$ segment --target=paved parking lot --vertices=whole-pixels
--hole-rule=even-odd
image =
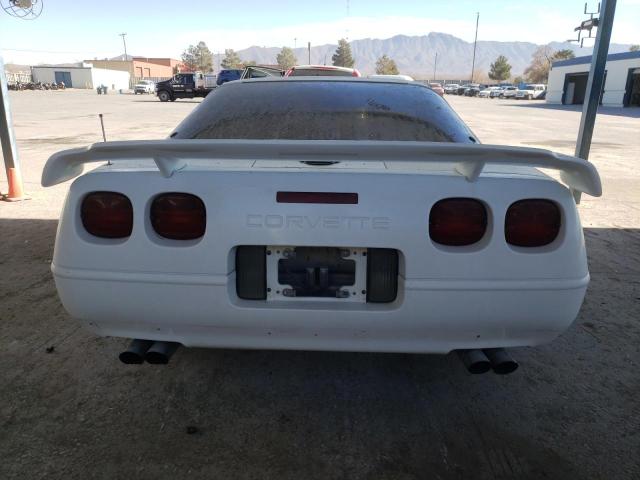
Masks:
[[[52,152],[102,140],[97,115],[104,112],[108,140],[162,138],[201,101],[158,102],[155,98],[129,95],[98,96],[88,91],[12,92],[15,127],[30,201],[14,204],[0,203],[0,455],[0,479],[75,478],[305,478],[450,479],[573,478],[640,479],[640,377],[638,373],[640,347],[640,110],[604,109],[596,125],[591,157],[603,176],[604,198],[585,198],[580,207],[593,277],[580,317],[566,333],[548,346],[513,350],[522,367],[513,376],[469,376],[455,356],[436,356],[182,349],[168,367],[121,365],[116,357],[127,341],[92,337],[69,318],[60,305],[49,270],[57,220],[68,184],[44,190],[38,185],[42,166]],[[549,107],[545,103],[446,97],[483,142],[545,147],[571,154],[579,122],[578,109]],[[7,191],[3,176],[0,190]]]

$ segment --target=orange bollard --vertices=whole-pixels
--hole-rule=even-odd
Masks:
[[[30,198],[24,192],[23,184],[21,176],[18,170],[14,168],[7,168],[7,174],[9,189],[8,193],[1,198],[6,201],[16,201],[27,200]]]

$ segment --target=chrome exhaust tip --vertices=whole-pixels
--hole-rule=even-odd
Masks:
[[[482,350],[476,349],[470,350],[459,350],[457,351],[468,372],[472,374],[482,374],[488,372],[491,368],[491,364],[489,360]]]
[[[157,341],[148,349],[145,355],[145,360],[150,364],[163,365],[168,364],[170,359],[180,346],[180,343],[174,342]]]
[[[484,353],[489,360],[494,373],[501,375],[509,374],[518,369],[518,363],[502,348],[496,348],[494,349],[487,349],[483,350]]]
[[[142,364],[145,359],[145,355],[147,351],[152,345],[153,341],[148,340],[134,339],[126,350],[119,354],[119,358],[122,363],[127,364]]]

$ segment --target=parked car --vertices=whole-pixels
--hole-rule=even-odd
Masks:
[[[460,86],[461,85],[455,84],[445,84],[445,86],[443,87],[446,94],[452,94],[457,95],[457,91]]]
[[[151,94],[155,93],[155,83],[150,80],[141,80],[135,84],[134,89],[134,94]]]
[[[477,96],[480,91],[485,88],[485,86],[480,84],[469,84],[467,88],[464,91],[464,95],[467,96]]]
[[[456,94],[460,96],[465,94],[465,91],[469,89],[470,87],[470,85],[469,84],[465,84],[458,87],[457,92]]]
[[[489,94],[489,98],[493,99],[494,98],[499,98],[501,93],[504,91],[504,85],[499,85],[501,86],[496,86],[492,87]]]
[[[361,76],[360,72],[356,69],[343,67],[320,65],[297,65],[290,68],[285,74],[286,77],[299,76],[336,76],[359,77]]]
[[[407,75],[399,74],[373,74],[368,76],[368,78],[377,79],[386,79],[393,80],[393,79],[409,81],[414,81],[414,80],[411,76]]]
[[[511,98],[515,97],[516,94],[518,90],[519,89],[515,86],[505,86],[502,90],[499,96],[499,98]]]
[[[240,79],[243,73],[244,69],[223,69],[218,73],[216,83],[218,86],[222,85],[227,82],[236,80]]]
[[[440,83],[432,82],[434,83],[429,83],[429,87],[435,92],[439,95],[442,96],[444,95],[444,90],[441,84]]]
[[[516,99],[525,99],[529,100],[536,99],[540,99],[540,96],[544,94],[546,98],[546,85],[542,84],[527,84],[522,89],[518,89],[515,96]]]
[[[282,77],[285,72],[283,69],[269,66],[256,65],[252,65],[245,68],[240,78],[242,79],[261,78],[273,76],[276,77]]]
[[[493,92],[499,92],[500,88],[496,86],[491,86],[483,89],[478,92],[478,96],[482,98],[493,98],[497,96],[496,94],[493,94]]]
[[[216,89],[164,140],[105,142],[55,153],[45,165],[41,181],[45,188],[77,177],[70,186],[59,224],[51,268],[62,303],[70,315],[98,335],[134,338],[119,358],[126,363],[167,363],[179,345],[195,347],[444,353],[457,350],[471,373],[511,373],[517,366],[505,348],[538,345],[553,340],[573,322],[581,307],[589,279],[583,234],[571,189],[595,196],[602,194],[600,180],[593,162],[536,148],[483,145],[443,98],[421,83],[348,78],[270,77],[227,83]],[[559,171],[563,183],[536,170],[536,166]],[[96,162],[103,164],[81,176],[83,165]]]

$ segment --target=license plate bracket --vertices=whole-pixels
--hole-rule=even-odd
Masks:
[[[267,301],[333,301],[366,303],[367,270],[367,248],[354,247],[307,247],[285,246],[266,246],[266,257]]]

